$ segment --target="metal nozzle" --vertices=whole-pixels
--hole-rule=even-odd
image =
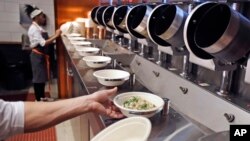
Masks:
[[[170,100],[167,98],[163,98],[164,102],[164,105],[162,110],[161,113],[162,116],[167,116],[169,112]]]

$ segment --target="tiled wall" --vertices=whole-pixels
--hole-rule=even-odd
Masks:
[[[22,4],[33,4],[42,9],[47,16],[48,18],[48,23],[47,28],[46,28],[50,35],[54,33],[55,29],[55,23],[54,4],[54,0],[0,0],[0,42],[21,42],[21,34],[23,33],[27,33],[27,29],[26,29],[19,24],[20,19],[19,12],[19,5]]]

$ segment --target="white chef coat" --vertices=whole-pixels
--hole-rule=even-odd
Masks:
[[[44,32],[45,32],[45,30],[35,22],[33,22],[30,26],[28,32],[28,34],[30,42],[30,47],[33,48],[38,46],[39,45],[43,47],[45,44],[46,40],[43,38],[41,33]]]
[[[0,99],[0,140],[2,140],[12,135],[25,132],[24,131],[24,102],[18,101],[20,102],[10,102],[4,101]]]

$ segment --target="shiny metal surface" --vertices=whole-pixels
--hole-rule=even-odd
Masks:
[[[197,127],[187,120],[174,110],[170,107],[169,113],[163,117],[160,112],[154,116],[150,118],[152,125],[152,131],[148,141],[161,141],[165,140],[178,141],[194,141],[205,135]],[[75,75],[79,77],[82,87],[86,89],[87,93],[85,94],[90,94],[98,90],[109,88],[104,86],[103,86],[97,82],[96,78],[93,75],[94,69],[89,68],[77,53],[78,52],[67,52],[68,57],[72,62],[74,69],[76,69]],[[130,64],[134,59],[135,55],[127,55],[131,53],[126,50],[121,49],[118,56],[115,52],[116,49],[106,49],[110,44],[106,44],[106,46],[101,47],[106,50],[107,54],[111,55],[112,57],[117,59],[117,68],[126,70],[132,73],[132,71],[129,67],[125,65],[126,63]],[[115,122],[119,120],[115,119],[111,119],[104,116],[101,116],[91,113],[89,115],[89,120],[91,125],[94,130],[94,134],[96,134],[106,127]],[[130,91],[134,91],[151,92],[141,84],[137,79],[137,75],[135,75],[135,82],[132,88],[129,80],[122,85],[118,87],[118,93],[121,93]],[[63,40],[65,46],[72,46],[65,37]],[[119,62],[124,62],[120,65]],[[110,65],[105,68],[111,67]],[[126,59],[129,57],[130,59]],[[72,48],[68,47],[66,48]]]
[[[199,139],[198,141],[230,141],[229,134],[230,136],[229,131],[224,131],[222,132],[216,133],[209,135],[206,136]]]
[[[181,78],[178,74],[178,71],[169,71],[160,67],[153,63],[145,60],[137,55],[136,57],[130,66],[133,71],[136,75],[138,80],[146,87],[153,92],[158,94],[159,96],[168,98],[171,100],[171,104],[174,109],[181,113],[185,113],[189,117],[196,121],[200,124],[216,132],[222,131],[229,130],[229,124],[224,115],[225,112],[235,114],[235,119],[234,124],[247,124],[250,117],[249,111],[247,107],[248,104],[238,97],[236,99],[234,96],[224,97],[220,97],[215,93],[215,89],[211,86],[201,86],[195,82],[190,79],[189,80]],[[160,73],[160,77],[155,77],[153,71]],[[183,93],[182,89],[187,89],[187,93]],[[141,64],[139,66],[136,64]],[[234,101],[237,100],[238,102]]]
[[[91,18],[94,23],[98,24],[98,22],[96,18],[96,13],[99,7],[97,6],[98,7],[94,7],[91,11],[91,15],[90,13]]]
[[[184,24],[187,16],[187,13],[178,6],[177,5],[167,4],[161,4],[154,8],[149,17],[148,23],[147,24],[147,28],[151,39],[159,45],[163,46],[167,46],[166,42],[170,44],[174,47],[182,47],[184,46],[183,33]],[[165,41],[166,43],[163,42]]]
[[[117,7],[112,6],[108,6],[103,12],[102,19],[105,25],[106,26],[111,29],[115,29],[113,24],[112,17],[113,14],[116,8]]]
[[[160,35],[160,32],[158,36],[164,40],[167,40],[173,37],[179,29],[182,24],[185,20],[183,9],[182,11],[178,6],[174,6],[176,7],[176,13],[173,14],[175,15],[173,21],[169,27],[170,28],[166,29],[166,31],[161,34]],[[167,18],[169,17],[164,17]],[[166,14],[168,14],[167,12]]]
[[[105,26],[103,19],[103,14],[104,10],[109,6],[99,6],[99,7],[96,12],[95,19],[98,23],[99,25],[104,26]]]
[[[181,112],[187,114],[191,118],[200,124],[211,129],[211,130],[218,131],[228,130],[229,124],[224,116],[223,116],[225,111],[229,111],[226,113],[234,113],[235,117],[236,117],[234,123],[241,123],[243,124],[248,122],[249,116],[248,108],[247,107],[248,103],[239,97],[234,97],[233,95],[228,97],[220,97],[216,95],[216,88],[212,85],[204,86],[198,81],[192,81],[192,79],[187,80],[180,77],[178,77],[179,71],[168,71],[153,63],[144,59],[143,57],[136,56],[129,65],[131,70],[136,74],[137,80],[150,90],[162,96],[170,99],[172,107]],[[185,96],[185,99],[182,94],[177,94],[181,92],[179,86],[184,88],[188,88],[188,92]],[[158,72],[160,75],[160,77],[155,77],[154,72]],[[219,107],[221,108],[211,108],[211,101],[213,106],[214,107]],[[107,48],[112,48],[112,45]],[[211,113],[208,115],[205,113]],[[215,118],[217,122],[214,122]],[[124,62],[120,60],[119,62]],[[213,76],[209,78],[214,78]]]
[[[214,2],[205,2],[195,7],[188,16],[185,23],[184,27],[184,31],[183,36],[184,36],[184,40],[186,47],[190,53],[193,53],[196,57],[207,60],[209,59],[213,59],[214,57],[197,46],[194,40],[194,32],[198,23],[197,23],[202,17],[201,15],[206,11],[211,7],[217,4]],[[201,12],[202,14],[200,14]]]
[[[193,62],[192,67],[192,74],[188,79],[182,78],[179,75],[184,68],[183,63],[184,59],[180,61],[180,59],[174,60],[179,57],[181,58],[184,56],[171,56],[171,64],[168,66],[163,65],[159,66],[148,60],[147,60],[145,55],[141,56],[135,55],[124,55],[129,53],[113,44],[107,45],[105,40],[97,46],[105,46],[105,53],[119,59],[117,59],[118,66],[128,69],[135,75],[137,81],[133,84],[139,83],[148,90],[171,100],[171,110],[173,110],[179,114],[186,120],[193,125],[201,132],[210,135],[199,138],[195,138],[201,140],[227,140],[229,135],[226,135],[222,138],[213,138],[214,134],[210,134],[216,132],[220,133],[228,130],[230,124],[248,124],[250,111],[249,105],[250,103],[250,98],[249,94],[250,90],[249,84],[245,83],[244,79],[249,82],[250,78],[249,75],[249,58],[247,61],[246,51],[239,51],[236,56],[242,58],[237,64],[231,65],[231,63],[226,63],[231,59],[234,63],[236,58],[227,58],[224,56],[231,57],[239,50],[233,51],[233,49],[239,48],[240,44],[232,44],[227,47],[217,48],[219,53],[210,53],[202,49],[202,46],[198,45],[194,39],[195,33],[195,29],[199,23],[198,21],[202,19],[202,15],[206,13],[206,11],[217,4],[216,2],[202,3],[191,12],[192,17],[188,17],[187,21],[190,24],[185,24],[184,33],[184,39],[188,49],[190,52],[190,61]],[[168,134],[162,138],[159,137],[155,140],[173,140],[173,136],[176,141],[189,140],[188,137],[190,133],[188,129],[189,124],[186,124],[177,129],[170,135]],[[249,32],[244,30],[249,24],[238,27],[240,32],[245,36],[238,37],[239,34],[235,35],[239,38],[232,41],[235,43],[243,43],[243,38],[246,42],[248,40],[246,36]],[[250,18],[249,3],[241,3],[241,9],[242,14]],[[235,70],[232,79],[233,87],[229,88],[230,74],[226,72],[231,70]],[[113,120],[106,120],[101,116],[102,124],[108,126],[107,122],[112,124]],[[172,55],[174,54],[171,47],[170,50],[159,47],[160,50],[165,51]],[[228,93],[228,96],[222,95],[224,96],[217,95],[218,91],[221,93]],[[224,45],[224,38],[222,44],[216,44],[219,45]],[[179,67],[175,67],[176,64],[181,66]],[[166,63],[164,59],[161,63]],[[131,83],[128,87],[132,88]],[[161,46],[170,46],[168,44]],[[161,133],[165,135],[165,131]],[[195,13],[196,10],[200,12]],[[190,7],[195,5],[191,4]],[[133,89],[137,89],[135,86]],[[193,138],[189,141],[194,140]]]
[[[206,14],[202,15],[203,16],[201,20],[208,18],[207,15],[209,16],[210,13],[214,15],[214,16],[219,14],[219,11],[212,12],[215,8],[220,9],[221,9],[221,12],[225,12],[223,14],[224,17],[229,16],[230,18],[228,22],[228,26],[227,24],[225,30],[219,39],[212,44],[207,46],[200,45],[197,41],[196,44],[201,48],[209,53],[217,53],[221,51],[227,47],[230,44],[237,33],[238,29],[239,29],[240,19],[239,15],[235,12],[229,7],[225,5],[217,5],[211,7]],[[199,23],[195,32],[195,41],[199,39],[196,38],[202,35],[196,33],[202,28],[203,29],[207,28],[210,29],[214,29],[210,27],[209,28],[209,24],[212,25],[209,22],[208,27],[199,27],[201,23]],[[230,11],[227,15],[226,12],[228,10]],[[210,20],[212,20],[212,21],[216,20],[216,18]],[[225,28],[225,27],[220,27],[221,29]],[[199,21],[197,22],[201,22],[203,21]],[[222,10],[223,9],[225,10]]]
[[[141,4],[140,4],[133,7],[132,8],[128,13],[126,17],[126,26],[129,33],[130,34],[133,36],[136,36],[134,37],[142,39],[144,38],[148,38],[147,27],[147,23],[148,17],[154,6],[153,5]]]
[[[135,30],[135,31],[142,35],[146,37],[148,37],[147,28],[147,21],[150,14],[152,10],[152,8],[147,5],[145,5],[146,9],[145,14],[142,20],[138,26],[132,28]]]
[[[162,4],[158,5],[154,8],[149,16],[148,22],[147,25],[148,34],[150,39],[156,44],[163,46],[170,47],[170,44],[165,41],[155,34],[155,28],[160,25],[157,24],[158,20],[159,22],[158,18],[161,14],[162,12],[162,8],[167,7],[170,5],[168,4]]]
[[[126,26],[126,16],[128,12],[132,7],[133,6],[126,5],[122,5],[118,7],[117,7],[112,17],[113,24],[117,30],[123,33],[128,33]]]
[[[225,113],[232,114],[235,116],[235,121],[234,119],[233,124],[244,124],[248,123],[250,116],[249,111],[247,107],[248,103],[239,97],[231,95],[227,97],[221,97],[214,93],[217,91],[213,85],[205,86],[199,85],[199,82],[194,81],[185,79],[179,76],[179,71],[169,71],[139,56],[132,53],[127,50],[116,45],[109,41],[92,41],[98,46],[102,47],[104,54],[109,55],[117,60],[118,66],[120,66],[124,69],[130,72],[135,74],[136,80],[135,85],[133,88],[129,86],[129,81],[120,87],[119,87],[121,91],[127,91],[136,90],[143,91],[148,90],[162,97],[170,98],[171,102],[171,108],[174,108],[178,113],[183,114],[192,119],[192,123],[193,123],[203,130],[204,129],[209,129],[215,132],[218,132],[228,130],[230,124],[224,116]],[[84,62],[77,60],[72,59],[76,66],[80,64],[79,73],[82,81],[90,93],[100,89],[105,89],[106,87],[102,86],[94,79],[92,73],[95,70],[83,67]],[[186,94],[183,93],[182,89],[187,89]],[[159,77],[156,76],[155,73],[159,73]],[[215,108],[211,108],[211,104]]]
[[[222,71],[221,81],[221,85],[219,90],[218,90],[217,94],[224,96],[227,96],[228,95],[231,88],[232,78],[232,72],[230,71]]]
[[[247,63],[246,71],[244,81],[249,84],[250,84],[250,56],[248,56]]]
[[[197,56],[203,59],[210,59],[214,58],[226,64],[230,62],[234,63],[241,59],[246,57],[244,56],[250,51],[249,44],[250,37],[245,35],[250,31],[250,21],[245,17],[241,14],[231,8],[226,4],[210,2],[206,2],[198,6],[192,11],[187,20],[185,24],[184,33],[184,38],[187,48],[191,51]]]

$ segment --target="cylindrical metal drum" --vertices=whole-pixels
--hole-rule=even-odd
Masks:
[[[187,43],[189,47],[192,51],[196,50],[194,53],[199,57],[204,58],[204,56],[200,55],[200,52],[197,52],[197,49],[202,50],[207,54],[208,58],[212,58],[214,57],[224,62],[235,62],[244,57],[250,50],[250,36],[247,35],[250,33],[250,21],[243,16],[239,13],[228,6],[229,5],[218,3],[205,3],[204,5],[197,8],[190,16],[188,23],[186,23],[186,31],[184,34]]]
[[[114,12],[112,19],[114,27],[119,31],[123,33],[128,33],[128,31],[126,25],[126,16],[128,12],[132,7],[128,5],[122,5],[118,7],[117,7],[115,11]]]
[[[138,38],[148,38],[147,27],[147,21],[150,14],[153,9],[154,5],[153,5],[139,4],[141,5],[137,5],[132,8],[127,15],[126,20],[126,22],[127,28],[130,34]]]
[[[91,10],[91,14],[90,14],[92,21],[96,24],[98,24],[98,22],[96,18],[96,13],[99,7],[98,5],[97,7],[95,7]]]
[[[170,43],[173,47],[183,47],[184,45],[183,32],[184,25],[187,15],[187,13],[177,6],[175,5],[167,4],[163,4],[153,8],[155,9],[151,12],[150,17],[147,24],[148,28],[147,28],[151,39],[156,43],[163,46],[169,46]]]
[[[217,4],[218,3],[212,2],[208,2],[201,4],[194,8],[188,16],[185,23],[184,28],[184,41],[187,49],[191,52],[196,56],[202,59],[212,59],[213,57],[208,53],[203,50],[197,46],[194,40],[194,32],[197,26],[198,22],[202,17],[202,16],[208,9]]]
[[[104,10],[109,6],[100,6],[97,11],[96,14],[96,19],[99,25],[104,26],[105,26],[104,22],[102,17],[103,17]]]
[[[250,32],[250,21],[243,16],[242,15],[225,4],[219,4],[212,7],[205,13],[197,26],[195,31],[194,38],[196,45],[202,49],[216,58],[223,61],[234,62],[245,56],[249,52],[250,48],[250,36],[248,35]]]
[[[109,27],[111,29],[115,29],[113,24],[112,17],[114,12],[116,8],[113,6],[108,6],[104,11],[102,16],[102,20],[103,20],[105,26]]]

